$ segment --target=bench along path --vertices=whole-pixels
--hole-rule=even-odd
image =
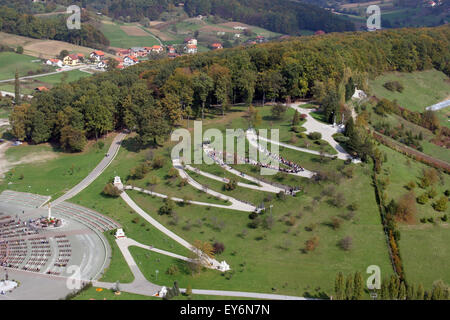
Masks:
[[[178,202],[186,202],[190,204],[220,208],[225,209],[237,210],[240,211],[236,206],[230,205],[224,205],[209,203],[190,200],[185,201],[184,199],[176,197],[170,197],[173,201]],[[168,198],[168,196],[163,194],[157,193],[152,191],[137,187],[129,186],[124,186],[125,191],[126,190],[134,190],[140,192],[145,193],[149,195],[158,197],[163,198]]]
[[[255,178],[251,179],[247,178],[251,176],[246,175],[225,165],[222,165],[222,168],[235,174],[250,181],[254,182],[258,184],[257,186],[240,182],[236,182],[238,186],[255,190],[275,193],[279,193],[280,191],[285,192],[287,188],[280,188],[261,181]],[[213,180],[219,181],[223,183],[228,183],[230,180],[226,178],[222,178],[216,175],[206,172],[200,170],[189,165],[185,165],[185,168],[189,170]],[[227,166],[231,170],[226,169]]]
[[[186,179],[190,185],[199,190],[203,191],[220,199],[225,200],[231,202],[229,208],[233,208],[235,210],[249,212],[257,212],[261,210],[253,205],[236,199],[232,197],[223,194],[207,188],[193,179],[187,174],[182,165],[179,159],[173,159],[173,166],[177,169],[179,173],[181,178]]]
[[[246,132],[246,136],[249,141],[249,143],[258,149],[262,152],[268,155],[268,150],[266,149],[258,143],[258,137],[254,129],[248,129]],[[311,150],[297,147],[278,142],[263,138],[264,137],[259,137],[259,139],[265,141],[285,147],[304,152],[307,150],[306,152],[315,154],[320,155],[320,153],[316,151]],[[315,174],[314,172],[304,169],[302,170],[304,171],[294,172],[287,172],[287,174],[294,175],[311,179]]]

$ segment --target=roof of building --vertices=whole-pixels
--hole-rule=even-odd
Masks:
[[[102,51],[98,50],[97,51],[93,51],[94,54],[98,56],[103,56],[106,54]]]

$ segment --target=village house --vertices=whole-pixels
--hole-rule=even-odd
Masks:
[[[153,46],[151,51],[157,53],[162,53],[164,49],[163,48],[163,47],[159,45],[155,45]]]
[[[120,49],[122,50],[118,50],[116,53],[117,56],[123,58],[126,56],[131,56],[135,54],[133,53],[132,53],[131,49]]]
[[[59,59],[50,59],[46,61],[46,64],[49,65],[61,68],[62,66],[63,68],[63,62]]]
[[[63,58],[63,61],[64,65],[71,66],[75,66],[79,64],[80,63],[79,56],[74,54],[71,54]]]
[[[34,89],[36,92],[42,92],[50,90],[44,86],[41,86]]]
[[[126,67],[131,66],[140,62],[139,61],[136,57],[129,56],[126,56],[123,61],[123,66]]]
[[[105,57],[105,53],[103,51],[97,50],[98,51],[93,51],[90,55],[90,59],[92,59],[97,62],[98,62],[104,59]]]
[[[197,45],[191,44],[187,44],[184,48],[185,53],[190,54],[196,54],[197,52]]]
[[[211,44],[211,46],[212,50],[216,50],[223,49],[223,47],[221,43],[215,43]]]
[[[167,50],[169,54],[173,54],[176,53],[176,49],[172,46],[168,46],[167,49]]]
[[[143,47],[133,47],[131,48],[130,49],[132,53],[133,53],[135,57],[146,57],[148,53],[146,49]]]
[[[193,38],[187,38],[184,40],[185,44],[189,45],[193,45],[197,46],[197,39]]]

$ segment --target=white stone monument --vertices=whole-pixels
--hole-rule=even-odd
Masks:
[[[167,292],[167,289],[164,285],[158,293],[158,296],[162,298],[163,298],[166,296]]]
[[[218,266],[219,270],[223,272],[228,271],[230,270],[230,266],[224,261],[222,261],[219,266],[219,268]]]
[[[51,221],[53,219],[51,211],[51,203],[49,203],[48,206],[48,218],[47,216],[48,221]]]
[[[120,229],[117,229],[115,235],[116,239],[125,238],[126,238],[125,234],[122,228],[118,228]]]
[[[113,185],[119,189],[119,190],[123,190],[123,185],[121,181],[121,178],[118,176],[117,175],[114,179]]]

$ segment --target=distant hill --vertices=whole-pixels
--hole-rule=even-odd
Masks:
[[[195,0],[112,0],[108,1],[100,0],[71,1],[71,4],[78,4],[89,9],[95,10],[113,18],[128,22],[134,22],[146,18],[153,20],[158,20],[162,13],[169,11],[180,3],[184,3],[184,8],[189,16],[206,15],[212,14],[223,18],[258,26],[274,32],[293,35],[300,34],[300,30],[323,30],[327,32],[353,31],[355,28],[352,22],[335,15],[318,6],[297,1],[285,0]],[[47,12],[48,8],[41,4],[33,4],[31,0],[20,0],[12,2],[4,0],[0,0],[0,5],[6,5],[26,13]],[[66,5],[67,0],[53,0],[51,6],[54,11],[55,4]]]

